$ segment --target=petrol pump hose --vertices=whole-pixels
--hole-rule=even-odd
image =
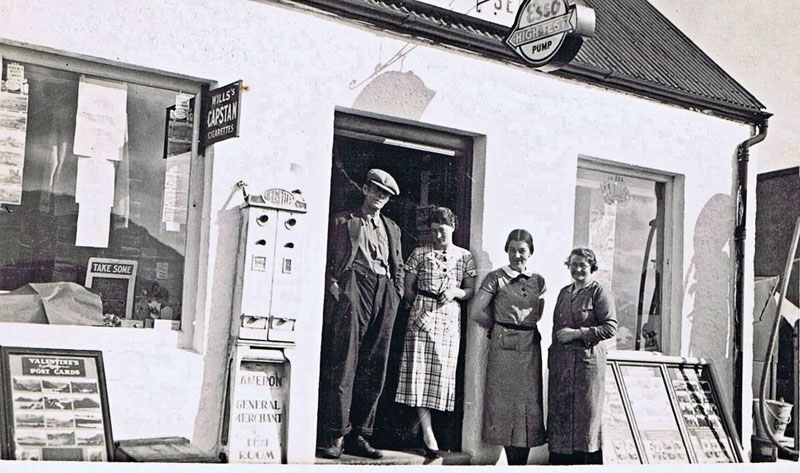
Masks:
[[[794,457],[800,453],[798,450],[789,448],[783,445],[776,437],[772,430],[771,423],[768,423],[765,414],[767,377],[769,361],[772,359],[781,317],[781,309],[786,296],[787,289],[794,258],[800,236],[800,217],[798,217],[795,227],[784,271],[781,280],[781,286],[780,295],[776,310],[776,314],[768,344],[765,359],[766,363],[761,375],[759,388],[758,419],[762,424],[769,439],[779,450]],[[795,393],[795,402],[798,397]],[[795,377],[799,374],[795,372]],[[798,432],[793,433],[797,436]]]

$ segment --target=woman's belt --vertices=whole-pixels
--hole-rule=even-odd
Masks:
[[[430,298],[434,299],[438,299],[439,298],[441,294],[430,291],[418,289],[416,292],[417,295],[419,295]]]
[[[529,331],[536,330],[536,326],[530,326],[520,325],[508,323],[497,321],[495,321],[496,324],[508,329],[525,331]]]
[[[495,321],[495,324],[505,328],[513,330],[526,331],[533,331],[535,332],[533,336],[535,342],[541,341],[541,335],[538,330],[537,326],[530,326],[520,325],[503,322]]]

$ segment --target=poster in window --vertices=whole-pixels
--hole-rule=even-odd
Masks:
[[[165,172],[164,196],[162,210],[162,221],[169,225],[167,230],[180,231],[180,224],[185,224],[187,221],[189,201],[189,184],[191,160],[191,153],[185,153],[183,154],[170,157],[167,161]]]
[[[15,63],[9,63],[7,69],[6,80],[1,81],[0,94],[0,204],[21,204],[28,112],[28,104],[27,85],[24,78],[24,67]]]
[[[78,91],[78,100],[73,150],[75,155],[121,161],[127,127],[127,84],[114,81],[103,80],[81,76]]]
[[[2,458],[11,460],[110,461],[113,445],[102,356],[100,351],[46,349],[15,347],[0,347],[2,392]]]
[[[103,314],[112,314],[122,319],[131,319],[133,315],[135,284],[137,274],[138,262],[133,260],[129,260],[91,257],[88,262],[85,286],[91,289],[101,297],[103,308]]]
[[[194,103],[193,97],[189,102],[187,109],[183,110],[177,107],[177,104],[166,108],[164,151],[163,155],[164,159],[185,153],[191,152],[193,140],[193,125],[194,117],[193,113]]]

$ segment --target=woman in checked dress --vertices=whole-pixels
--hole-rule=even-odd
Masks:
[[[459,300],[467,300],[472,296],[477,272],[472,256],[469,251],[453,244],[452,235],[456,227],[456,215],[450,210],[441,206],[434,210],[429,219],[429,225],[434,237],[434,243],[416,248],[406,262],[405,301],[413,301],[406,332],[395,401],[417,408],[427,458],[438,458],[438,446],[431,424],[430,409],[453,412],[455,404],[455,379],[460,340],[460,309]]]

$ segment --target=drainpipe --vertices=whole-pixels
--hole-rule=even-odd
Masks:
[[[738,145],[737,150],[736,195],[736,224],[734,233],[735,247],[735,298],[734,321],[735,325],[734,338],[734,389],[733,398],[734,420],[741,441],[742,434],[742,399],[743,377],[743,335],[744,327],[743,323],[744,297],[744,274],[746,227],[747,193],[749,148],[761,142],[766,138],[768,126],[768,119],[764,118],[762,122],[753,127],[753,136]]]

